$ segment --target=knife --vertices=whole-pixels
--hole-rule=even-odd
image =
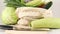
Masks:
[[[0,25],[0,29],[7,30],[13,30],[13,26],[4,25]]]
[[[0,25],[0,29],[7,30],[15,30],[26,31],[26,30],[31,31],[31,28],[29,27],[25,27],[27,28],[21,27],[23,28],[19,29],[17,27],[6,25]],[[47,29],[41,29],[43,28],[39,29],[40,30],[49,30]],[[35,30],[34,28],[33,30]],[[36,30],[38,30],[37,28]]]
[[[20,29],[21,32],[22,31],[32,31],[30,30],[35,31],[42,31],[40,30],[44,31],[47,31],[51,29],[58,29],[56,28],[45,28],[35,29],[31,29],[29,26],[27,29],[25,28]],[[6,25],[0,25],[0,29],[4,30],[20,30],[18,29],[16,29],[17,27]]]

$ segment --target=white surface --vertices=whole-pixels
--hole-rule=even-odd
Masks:
[[[60,34],[60,29],[54,29],[56,30],[52,30],[47,33],[49,34]],[[5,32],[1,30],[0,29],[0,34],[5,34]],[[23,31],[23,33],[24,33],[24,32]]]
[[[51,8],[54,14],[54,17],[60,17],[60,0],[53,0],[53,6]],[[5,8],[4,5],[3,0],[0,0],[0,19],[1,17],[1,13],[4,8]],[[60,29],[55,29],[57,30],[52,30],[48,33],[51,34],[60,34]],[[0,34],[4,34],[5,33],[1,30],[0,29]],[[1,19],[0,22],[1,23],[2,23]]]
[[[20,34],[18,33],[22,34],[48,34],[48,32],[46,31],[16,31],[10,30],[6,30],[6,34]],[[24,32],[25,33],[23,33],[23,32]]]
[[[53,6],[51,8],[53,12],[55,18],[56,17],[60,17],[60,0],[53,0]]]

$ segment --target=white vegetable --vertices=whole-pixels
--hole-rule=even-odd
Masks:
[[[29,25],[29,20],[25,19],[21,19],[18,21],[18,25],[26,25],[24,26]]]
[[[28,17],[36,18],[47,17],[51,17],[52,13],[51,11],[47,11],[47,9],[40,8],[28,7],[19,7],[21,8],[17,8],[16,12],[19,18],[25,17],[29,16]]]
[[[50,10],[45,10],[47,11],[43,12],[43,17],[46,18],[53,17],[53,12]]]

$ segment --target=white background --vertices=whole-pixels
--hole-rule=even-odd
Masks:
[[[50,8],[53,12],[53,16],[56,17],[60,17],[60,0],[52,0],[53,2],[53,4],[51,8]],[[0,23],[2,23],[1,19],[1,15],[2,11],[5,7],[3,1],[4,0],[0,0]],[[52,31],[48,33],[50,34],[59,34],[60,30],[60,29],[55,29],[57,30],[52,30]],[[0,34],[3,34],[3,32],[0,32]],[[1,30],[0,29],[0,31],[1,31]]]

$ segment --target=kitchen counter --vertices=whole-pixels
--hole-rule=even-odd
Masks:
[[[60,29],[52,29],[52,30],[47,33],[49,34],[60,34]],[[0,34],[5,34],[4,30],[0,30]]]

